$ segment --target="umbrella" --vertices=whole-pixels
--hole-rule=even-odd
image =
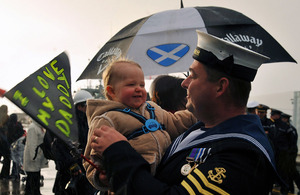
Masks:
[[[141,65],[146,76],[151,75],[156,75],[180,72],[186,72],[189,66],[192,62],[192,54],[197,42],[196,29],[238,44],[254,51],[270,57],[270,60],[266,63],[279,62],[296,62],[280,44],[266,31],[258,24],[246,16],[236,11],[220,7],[190,7],[174,10],[163,11],[135,21],[123,28],[106,43],[93,58],[77,80],[86,79],[100,79],[103,71],[111,58],[124,56],[139,63]]]

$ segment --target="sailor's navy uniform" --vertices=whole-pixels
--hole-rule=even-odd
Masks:
[[[177,138],[169,148],[158,170],[155,179],[150,175],[149,168],[146,161],[137,154],[130,146],[127,142],[118,142],[109,147],[104,153],[105,165],[108,177],[116,193],[125,194],[151,194],[268,194],[272,187],[272,185],[278,177],[275,168],[273,151],[261,125],[260,120],[257,115],[241,115],[230,119],[210,129],[204,129],[203,123],[199,122],[182,135]],[[203,152],[201,158],[197,165],[193,162],[187,162],[187,158],[193,150],[199,151],[201,148]],[[192,167],[189,174],[184,174],[182,171],[183,166],[190,163]],[[188,135],[194,134],[192,140]]]

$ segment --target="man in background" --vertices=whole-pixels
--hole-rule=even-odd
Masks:
[[[298,138],[297,129],[291,124],[290,119],[291,115],[284,113],[282,113],[281,116],[281,120],[289,126],[288,133],[289,131],[290,138],[289,157],[286,161],[290,161],[291,167],[289,174],[289,192],[294,193],[294,183],[295,183],[298,189],[298,190],[300,190],[300,179],[300,175],[298,170],[297,169],[297,164],[296,160],[298,153],[298,148],[297,144]],[[300,194],[300,191],[298,192],[298,195]]]
[[[70,152],[70,150],[63,141],[53,135],[51,135],[53,139],[49,141],[52,143],[46,145],[51,145],[51,150],[53,154],[57,172],[54,185],[52,190],[55,195],[71,195],[75,194],[82,195],[88,195],[95,194],[96,190],[88,181],[85,175],[85,171],[82,165],[82,159],[74,156]],[[87,142],[88,126],[86,116],[86,99],[93,99],[93,97],[88,91],[82,90],[76,93],[73,99],[74,101],[76,115],[78,128],[78,139],[79,143],[78,150],[83,154]],[[51,131],[45,132],[51,134]]]
[[[256,112],[260,119],[265,132],[269,140],[271,145],[273,148],[274,150],[274,144],[275,130],[276,132],[275,126],[271,119],[270,120],[267,116],[267,112],[270,108],[266,105],[262,104],[259,104],[256,108]]]

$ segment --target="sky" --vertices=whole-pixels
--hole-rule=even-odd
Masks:
[[[9,90],[65,50],[70,58],[72,87],[73,91],[92,85],[95,81],[88,80],[76,81],[91,60],[99,50],[111,37],[128,24],[140,18],[162,11],[180,8],[180,0],[111,0],[107,1],[99,0],[29,0],[25,1],[9,0],[0,0],[0,49],[1,53],[0,64],[1,69],[0,88]],[[300,15],[299,11],[300,5],[300,0],[242,0],[211,0],[207,1],[193,0],[183,0],[184,7],[203,6],[218,6],[235,10],[249,17],[259,24],[273,36],[288,52],[296,61],[300,63],[300,43],[299,39],[300,31]],[[287,62],[280,63],[265,64],[261,66],[252,85],[251,97],[284,92],[300,91],[300,64]],[[0,98],[0,105],[11,103],[5,98]],[[9,105],[9,109],[15,109],[14,107]]]

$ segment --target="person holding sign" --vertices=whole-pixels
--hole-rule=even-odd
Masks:
[[[127,59],[120,59],[112,62],[106,69],[103,74],[105,94],[108,100],[87,100],[87,116],[90,128],[87,146],[85,152],[85,156],[99,166],[99,170],[87,162],[84,162],[87,177],[92,184],[98,189],[102,191],[106,191],[108,186],[100,182],[98,177],[99,171],[103,171],[101,159],[101,155],[95,151],[91,149],[91,144],[97,140],[97,137],[91,137],[94,130],[104,125],[114,127],[127,137],[130,143],[147,161],[150,165],[152,174],[154,174],[157,166],[170,143],[174,139],[183,132],[190,126],[196,122],[196,118],[187,110],[179,111],[173,114],[162,109],[156,104],[150,101],[146,102],[147,94],[145,88],[144,74],[140,65]]]
[[[69,148],[67,148],[64,142],[56,137],[54,137],[53,141],[49,144],[51,147],[53,153],[57,171],[54,185],[52,190],[55,195],[67,194],[71,195],[76,194],[85,195],[89,195],[93,194],[97,191],[89,182],[86,177],[84,169],[82,165],[82,158],[75,158],[70,152]],[[74,100],[75,112],[77,121],[78,131],[78,137],[79,139],[78,144],[78,148],[82,154],[83,153],[86,145],[87,136],[88,132],[88,127],[86,115],[86,103],[87,99],[93,99],[93,96],[89,92],[84,90],[79,90],[75,95],[73,99]]]
[[[274,153],[261,124],[259,116],[246,114],[246,106],[251,88],[251,83],[255,77],[257,70],[268,58],[252,51],[203,32],[197,30],[198,38],[198,44],[193,56],[194,60],[190,67],[190,75],[183,81],[182,86],[187,89],[187,102],[186,106],[200,121],[176,139],[168,149],[156,173],[155,177],[150,174],[148,164],[130,145],[124,136],[111,127],[103,126],[94,130],[89,139],[93,140],[91,148],[103,156],[107,179],[110,183],[115,194],[237,194],[269,194],[276,179],[280,182],[274,162]],[[104,179],[102,175],[98,174],[99,179]]]

